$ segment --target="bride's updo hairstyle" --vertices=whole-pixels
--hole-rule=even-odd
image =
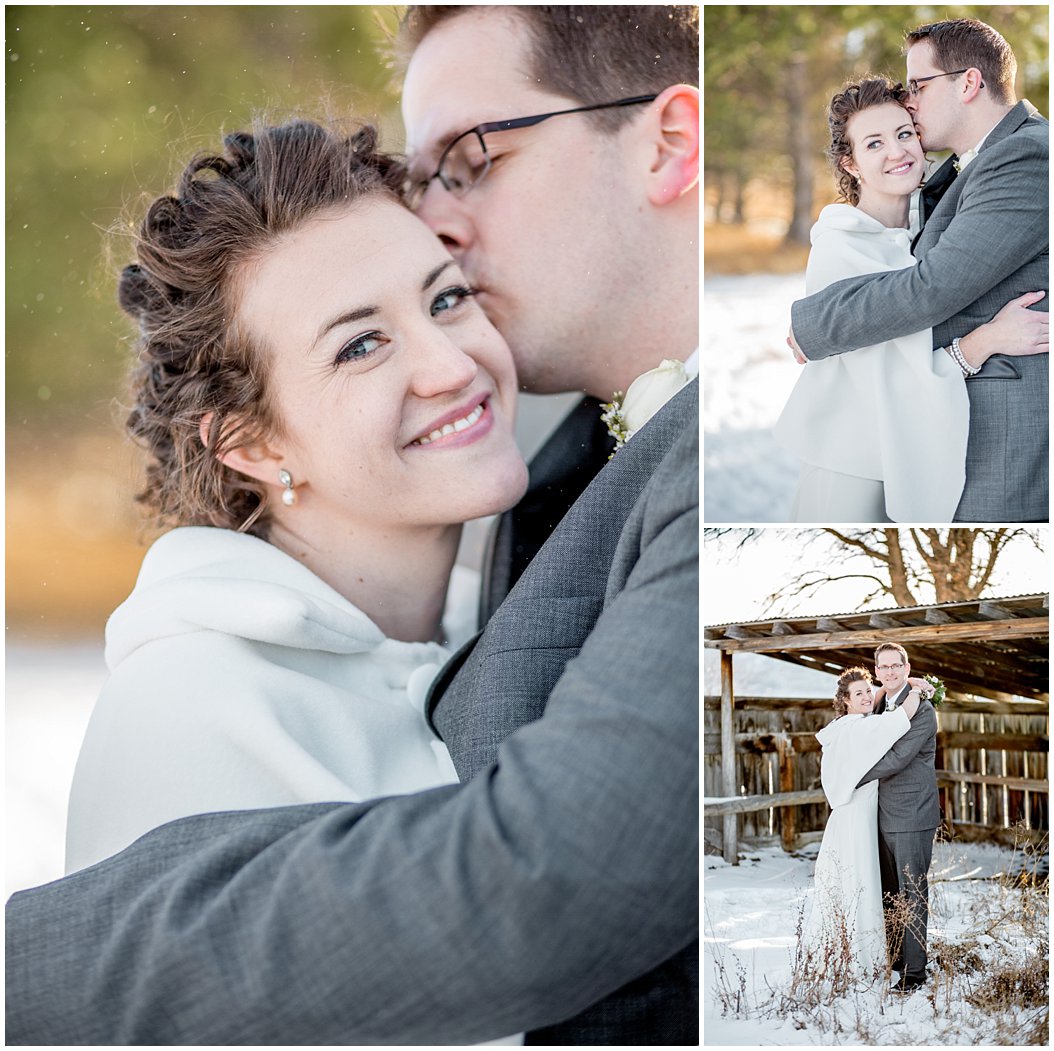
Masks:
[[[833,706],[837,716],[842,716],[847,713],[848,707],[850,685],[854,682],[872,682],[872,677],[869,671],[863,667],[852,667],[842,672],[837,681],[836,692],[834,697]]]
[[[857,83],[847,83],[843,89],[831,99],[828,109],[828,121],[830,141],[825,154],[835,170],[840,197],[855,207],[859,202],[859,192],[856,180],[843,167],[844,161],[852,159],[853,147],[847,132],[848,121],[854,114],[873,107],[888,103],[903,105],[909,94],[905,87],[884,77],[874,77],[861,80]]]
[[[349,136],[300,119],[277,126],[254,125],[253,130],[225,135],[222,154],[196,156],[181,174],[175,194],[162,196],[151,203],[135,237],[136,263],[123,268],[117,293],[120,306],[138,322],[139,334],[132,377],[132,408],[125,427],[147,454],[145,489],[137,496],[158,526],[207,525],[243,530],[267,538],[266,487],[220,463],[223,452],[282,433],[269,393],[267,355],[236,322],[241,287],[252,278],[252,264],[281,238],[323,212],[349,206],[367,196],[384,195],[397,202],[402,170],[395,160],[377,150],[376,130],[366,125]],[[209,415],[207,445],[202,445],[201,423]]]

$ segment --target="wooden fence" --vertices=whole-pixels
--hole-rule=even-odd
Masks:
[[[734,798],[721,771],[720,698],[706,697],[704,709],[704,836],[708,852],[721,851],[727,835],[756,841],[778,836],[786,851],[820,837],[830,811],[820,787],[820,747],[814,734],[833,719],[830,699],[736,698],[734,736],[736,765]],[[1003,840],[1012,824],[1043,834],[1048,830],[1049,791],[1047,783],[1048,705],[1035,702],[985,703],[949,700],[938,708],[937,775],[944,823],[957,838]],[[730,831],[728,822],[739,823]]]

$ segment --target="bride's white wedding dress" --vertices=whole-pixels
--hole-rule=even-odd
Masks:
[[[857,782],[911,726],[903,707],[880,715],[844,715],[816,734],[822,746],[821,782],[832,811],[825,829],[815,868],[815,887],[811,912],[802,932],[802,948],[820,962],[825,959],[825,946],[832,945],[837,953],[847,939],[856,974],[866,978],[885,965],[885,946],[877,836],[878,780],[856,787]]]

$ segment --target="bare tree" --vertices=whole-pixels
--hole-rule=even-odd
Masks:
[[[912,606],[932,602],[964,601],[981,597],[990,584],[999,560],[1011,543],[1028,543],[1043,552],[1042,531],[1028,528],[889,528],[843,530],[835,528],[795,531],[802,544],[789,577],[766,598],[765,613],[776,612],[804,597],[811,597],[831,583],[858,580],[871,588],[859,604],[863,606],[884,599],[898,606]],[[756,528],[705,528],[706,542],[724,541],[738,557],[749,557],[749,548],[771,530]]]
[[[871,582],[873,587],[860,604],[865,605],[886,595],[898,606],[922,605],[921,588],[933,587],[935,602],[964,601],[980,597],[988,586],[1001,554],[1012,541],[1022,539],[1043,550],[1039,531],[1022,528],[898,528],[847,530],[827,528],[816,531],[814,538],[826,537],[834,541],[833,557],[820,566],[801,570],[767,597],[767,609],[771,610],[778,602],[812,594],[831,582],[858,579]],[[850,555],[864,555],[872,564],[871,570],[839,570]]]

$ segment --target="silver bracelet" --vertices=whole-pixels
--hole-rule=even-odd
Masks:
[[[946,352],[951,356],[966,377],[974,376],[981,370],[980,366],[976,367],[971,366],[966,360],[961,350],[959,337],[954,337],[950,347],[945,348]]]

